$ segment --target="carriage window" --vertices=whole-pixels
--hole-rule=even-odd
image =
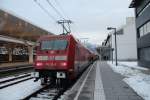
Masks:
[[[67,43],[69,43],[65,40],[48,40],[46,41],[42,41],[41,46],[41,50],[63,50],[67,48]]]

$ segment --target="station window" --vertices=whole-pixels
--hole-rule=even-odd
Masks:
[[[150,32],[150,20],[147,24],[147,31]]]
[[[148,22],[141,27],[140,26],[139,31],[140,37],[142,37],[142,36],[147,34],[150,33],[150,21]]]
[[[143,27],[144,35],[147,34],[147,25],[146,23]]]
[[[139,30],[140,36],[141,38],[143,35],[143,28],[142,26]]]

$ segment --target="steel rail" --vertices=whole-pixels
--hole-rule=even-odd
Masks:
[[[30,78],[26,78],[12,83],[6,85],[0,86],[0,90],[1,89],[14,85],[28,80],[33,79],[33,77],[28,77]]]
[[[17,77],[12,78],[1,81],[0,80],[0,84],[1,84],[12,81],[22,78],[27,77],[32,75],[30,74],[24,74],[26,75],[21,75]]]

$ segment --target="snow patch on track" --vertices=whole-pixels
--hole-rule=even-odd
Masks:
[[[28,80],[12,86],[10,86],[6,88],[0,90],[0,100],[18,100],[22,99],[35,91],[40,90],[38,89],[42,88],[41,83],[40,85],[40,81],[36,82],[34,82],[34,79],[30,79],[32,80]]]

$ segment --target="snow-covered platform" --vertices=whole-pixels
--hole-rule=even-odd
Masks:
[[[98,61],[89,67],[88,71],[86,71],[74,86],[74,87],[67,91],[63,97],[65,100],[69,99],[67,100],[144,100],[139,96],[138,96],[136,92],[133,91],[123,80],[125,77],[121,75],[116,73],[111,69],[110,65],[107,64],[107,62]]]

